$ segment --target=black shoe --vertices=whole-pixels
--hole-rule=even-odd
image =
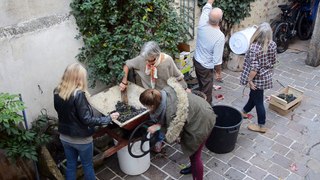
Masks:
[[[191,166],[190,166],[188,167],[187,167],[181,170],[180,173],[181,174],[191,174],[192,173],[191,170]]]

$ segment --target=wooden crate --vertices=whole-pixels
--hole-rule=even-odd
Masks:
[[[269,108],[277,112],[282,115],[285,115],[291,111],[292,111],[300,105],[303,97],[303,91],[300,90],[291,86],[287,86],[287,87],[282,89],[278,95],[282,93],[287,94],[293,94],[296,98],[295,100],[290,102],[291,103],[287,103],[284,99],[277,97],[277,95],[271,95],[271,97],[269,103]]]
[[[290,111],[291,112],[298,107],[301,103],[301,101],[299,102],[298,103],[294,105],[290,108],[286,110],[284,110],[278,107],[271,104],[269,104],[269,109],[273,110],[274,111],[283,116],[287,115]]]

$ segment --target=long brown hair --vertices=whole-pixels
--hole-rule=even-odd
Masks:
[[[265,53],[267,52],[270,41],[271,43],[272,37],[273,35],[272,30],[269,23],[265,22],[261,24],[260,24],[255,32],[251,38],[250,42],[251,42],[250,44],[255,42],[259,43],[262,47],[262,51]]]
[[[153,112],[158,108],[161,102],[161,94],[159,90],[153,89],[148,89],[141,93],[139,100],[141,103],[143,105],[151,109],[149,110],[152,112]]]
[[[68,100],[72,94],[76,89],[84,91],[88,96],[87,77],[87,73],[86,69],[80,64],[78,63],[74,63],[69,65],[68,65],[64,72],[63,76],[62,76],[61,80],[56,89],[60,97],[65,100]]]

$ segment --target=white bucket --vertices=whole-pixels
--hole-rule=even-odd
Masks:
[[[149,169],[150,165],[150,153],[149,153],[144,156],[139,158],[135,158],[130,155],[128,151],[128,145],[117,151],[118,160],[120,168],[125,174],[132,175],[138,175],[143,173]],[[134,143],[132,149],[131,148],[132,153],[138,155],[142,154],[142,153],[140,149],[141,141],[139,141]],[[150,143],[146,142],[142,145],[144,150],[149,150],[150,148],[149,144]],[[114,139],[115,145],[118,142]]]
[[[230,37],[229,44],[231,50],[236,54],[245,54],[248,49],[250,45],[250,40],[255,31],[256,31],[257,27],[257,26],[254,25],[254,26],[247,28],[241,31],[239,31],[235,33]]]

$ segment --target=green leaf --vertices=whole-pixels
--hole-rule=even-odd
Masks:
[[[96,80],[99,80],[106,84],[116,84],[122,79],[123,75],[122,67],[125,61],[138,55],[141,47],[146,41],[153,40],[158,41],[163,51],[173,55],[177,50],[177,44],[186,40],[186,31],[176,11],[171,5],[172,1],[154,0],[118,1],[116,0],[102,1],[83,1],[75,0],[71,3],[72,13],[75,17],[81,35],[84,42],[84,47],[80,48],[80,52],[77,56],[78,60],[87,64],[88,70],[90,74],[90,82],[93,87]]]

